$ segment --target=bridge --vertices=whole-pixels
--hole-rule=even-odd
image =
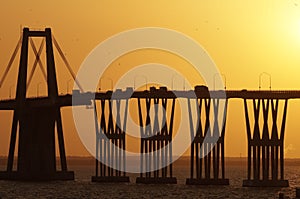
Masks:
[[[124,170],[126,159],[125,153],[110,150],[112,144],[125,151],[126,128],[120,128],[120,125],[126,126],[127,116],[121,117],[121,113],[127,113],[129,100],[137,100],[140,131],[142,136],[140,150],[141,154],[140,161],[141,167],[140,176],[136,179],[136,183],[177,183],[176,178],[173,174],[172,155],[172,144],[175,108],[177,99],[182,98],[186,99],[189,112],[190,132],[186,134],[191,138],[190,174],[185,183],[191,185],[228,185],[230,180],[225,177],[225,148],[224,144],[227,106],[230,99],[238,98],[243,100],[248,144],[248,177],[243,182],[243,186],[289,186],[288,180],[284,179],[284,140],[288,101],[300,98],[300,90],[213,90],[209,91],[206,86],[196,86],[194,90],[183,91],[169,90],[165,87],[156,88],[152,86],[149,90],[141,91],[133,91],[133,89],[98,92],[84,92],[64,56],[63,59],[71,73],[80,90],[76,90],[71,94],[59,95],[58,90],[54,56],[53,51],[53,42],[62,57],[63,54],[51,33],[51,29],[47,28],[43,31],[34,31],[24,28],[20,44],[21,51],[17,86],[16,99],[0,100],[0,110],[14,110],[11,132],[10,145],[6,170],[0,172],[0,180],[74,180],[74,172],[68,171],[64,144],[64,140],[60,108],[68,106],[82,106],[91,105],[95,108],[96,133],[96,151],[97,157],[95,175],[91,180],[95,182],[128,182],[129,178]],[[33,73],[27,79],[28,59],[28,46],[31,41],[31,37],[45,37],[46,45],[47,70],[43,72],[47,83],[48,96],[43,97],[26,97],[27,88]],[[156,108],[154,116],[150,114],[150,106],[159,104],[166,110],[163,114],[164,124],[159,128],[158,110]],[[225,103],[224,122],[221,127],[216,121],[219,114],[217,110],[222,99]],[[57,170],[56,166],[55,143],[55,125],[57,130],[61,170]],[[280,101],[284,101],[281,124],[277,124]],[[15,151],[16,144],[18,146],[17,163],[17,169],[13,170]],[[36,57],[35,68],[39,61],[40,51],[33,46]],[[117,114],[116,121],[114,121],[112,107],[114,103],[117,108]],[[11,59],[3,77],[0,83],[2,84],[12,63]],[[98,115],[95,100],[100,102],[100,113]],[[197,110],[191,110],[193,100],[197,105]],[[249,118],[251,113],[254,114],[254,122],[252,125]],[[171,164],[159,169],[161,162]],[[260,117],[262,114],[263,124],[261,129],[259,125]],[[108,162],[116,167],[112,168],[102,162]],[[192,111],[197,112],[197,119],[193,118]],[[213,113],[214,122],[208,121]],[[125,109],[121,109],[121,103],[125,103]],[[17,143],[17,132],[20,138]],[[16,56],[16,48],[12,58]],[[154,121],[154,125],[150,125],[150,121]],[[271,117],[271,128],[269,125]]]

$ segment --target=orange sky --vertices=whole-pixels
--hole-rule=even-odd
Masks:
[[[10,1],[2,2],[0,9],[0,75],[2,75],[20,35],[20,26],[26,26],[37,29],[51,27],[55,36],[71,64],[74,71],[78,70],[83,60],[94,47],[102,41],[119,32],[135,28],[154,26],[172,29],[183,33],[193,38],[203,46],[214,60],[222,74],[226,75],[227,89],[258,89],[258,75],[264,71],[272,74],[272,89],[300,89],[300,55],[300,0],[288,0],[284,1],[276,0],[261,1],[257,0],[247,1],[232,0],[222,1],[212,0],[208,1],[196,0],[185,1],[173,0],[158,1],[134,0],[120,0],[103,1],[99,0],[81,1],[30,1]],[[229,106],[226,134],[226,156],[232,156],[246,155],[246,137],[242,101],[236,99],[230,101]],[[189,69],[185,70],[189,66],[183,61],[167,53],[149,52],[145,51],[131,53],[117,60],[111,66],[108,75],[120,72],[113,70],[119,62],[125,68],[133,67],[139,64],[156,61],[156,62],[171,65],[175,68],[181,68],[188,77],[193,79],[193,74]],[[300,139],[300,125],[299,121],[300,100],[294,100],[289,103],[285,145],[287,149],[286,157],[300,157],[300,149],[298,143]],[[65,108],[63,112],[64,131],[66,140],[67,155],[88,155],[82,146],[73,126],[69,108]],[[8,145],[12,114],[8,112],[1,112],[0,155],[7,155]],[[16,82],[18,64],[16,62],[0,91],[0,99],[8,98],[11,89],[14,94]],[[63,66],[61,60],[57,60],[60,93],[65,93],[67,89],[67,82],[71,77]],[[37,75],[29,90],[29,95],[36,95],[38,85],[42,80],[38,75],[42,74],[37,70]],[[41,94],[46,91],[46,83],[41,83],[38,90]],[[263,78],[262,87],[266,89],[269,87],[267,78]]]

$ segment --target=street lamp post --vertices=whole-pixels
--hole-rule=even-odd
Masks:
[[[224,81],[224,88],[226,91],[227,86],[227,84],[226,86],[227,82],[225,74],[221,73],[220,76],[223,77]],[[213,80],[213,86],[214,90],[216,90],[215,85],[216,87],[216,78],[219,73],[215,73],[217,74],[214,74],[213,78],[214,82]]]
[[[171,85],[171,89],[173,90],[174,89],[173,85],[174,87],[174,77],[175,77],[173,73],[172,78],[171,82],[172,80]]]
[[[143,77],[145,79],[146,85],[146,91],[148,88],[148,82],[147,77],[143,75],[138,75],[140,76],[135,76],[134,79],[134,91],[136,87],[136,78],[139,77]]]
[[[39,82],[37,85],[37,97],[39,97],[39,88],[42,83],[43,82]]]
[[[173,73],[172,78],[172,80],[171,85],[173,91],[174,88],[174,82],[175,76]],[[184,91],[186,88],[186,84],[184,76],[183,79],[183,83],[182,81],[183,89]]]
[[[109,81],[110,79],[111,86],[112,92],[113,90],[113,79],[112,79],[108,77]]]
[[[103,79],[107,79],[110,80],[111,86],[112,91],[113,89],[113,79],[109,77],[101,77],[100,80],[99,92],[101,90],[101,86],[102,82]]]
[[[11,85],[9,89],[9,99],[13,98],[12,97],[12,89],[14,86],[15,85]]]
[[[263,75],[267,75],[269,78],[269,88],[271,91],[271,85],[272,81],[271,76],[270,74],[266,72],[262,72],[261,74],[260,72],[259,79],[259,91],[261,88],[261,80]]]

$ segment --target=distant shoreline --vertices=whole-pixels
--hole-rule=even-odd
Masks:
[[[92,156],[68,156],[65,158],[70,159],[94,159],[94,157]],[[243,156],[241,157],[225,157],[225,159],[247,159],[247,157]],[[300,157],[296,157],[298,158],[285,158],[285,160],[299,160],[300,162]],[[180,159],[188,159],[191,157],[189,156],[181,156]],[[7,159],[7,156],[0,156],[0,159]],[[140,157],[138,156],[127,156],[128,158],[135,157]],[[55,157],[58,159],[59,159],[59,156]],[[17,156],[14,157],[17,158]],[[177,156],[172,156],[175,157]]]
[[[67,156],[67,160],[69,165],[87,165],[94,166],[95,164],[95,158],[91,156]],[[227,163],[229,165],[246,166],[247,164],[247,157],[225,157],[225,168]],[[300,158],[286,158],[285,161],[285,165],[288,166],[300,166]],[[173,163],[176,165],[184,165],[189,166],[190,157],[188,156],[182,156]],[[7,163],[7,157],[5,156],[0,156],[0,166],[4,167]],[[139,156],[128,156],[126,161],[131,161],[139,159]],[[57,163],[59,166],[59,157],[57,157]],[[15,157],[15,159],[14,163],[16,164],[17,157]]]

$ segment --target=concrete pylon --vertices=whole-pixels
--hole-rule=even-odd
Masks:
[[[23,34],[19,69],[16,96],[16,105],[14,112],[11,133],[10,145],[7,166],[7,170],[0,173],[0,179],[7,180],[26,180],[30,181],[49,180],[74,180],[74,173],[67,170],[67,166],[64,143],[60,106],[56,102],[58,98],[58,90],[53,50],[51,29],[47,28],[43,31],[31,31],[27,28],[23,28]],[[35,100],[36,103],[27,103],[26,95],[27,87],[28,55],[28,42],[30,37],[40,37],[45,38],[46,42],[47,81],[48,93],[47,100],[42,103],[38,100]],[[56,167],[55,140],[55,128],[56,126],[60,157],[61,169],[59,172]],[[17,161],[17,166],[16,170],[13,169],[14,165],[14,159],[16,143],[18,148]],[[17,141],[17,130],[18,132],[18,144]]]

